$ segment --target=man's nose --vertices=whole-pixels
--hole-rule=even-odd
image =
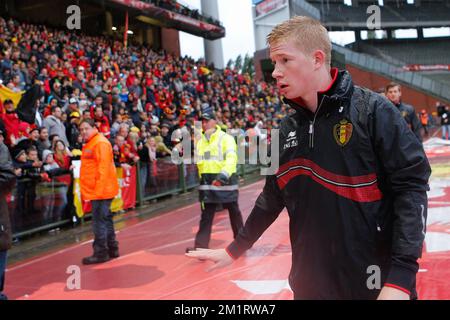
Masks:
[[[277,79],[281,77],[282,75],[281,71],[275,66],[274,71],[272,73],[272,77],[275,79]]]

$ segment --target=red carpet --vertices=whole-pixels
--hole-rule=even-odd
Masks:
[[[12,299],[205,299],[292,299],[292,294],[286,282],[291,263],[287,213],[282,213],[280,217],[246,255],[229,267],[209,273],[204,272],[209,263],[189,259],[184,256],[184,251],[187,246],[192,246],[194,236],[198,226],[200,207],[196,204],[125,228],[118,233],[122,255],[119,259],[97,266],[81,266],[80,262],[83,257],[91,254],[91,243],[84,243],[8,268],[5,293]],[[450,299],[450,147],[439,147],[439,151],[429,148],[430,161],[433,165],[433,174],[429,196],[428,228],[425,247],[418,277],[418,291],[420,299]],[[216,214],[211,244],[211,248],[220,248],[228,244],[232,236],[227,211]],[[263,185],[263,181],[241,189],[240,198],[241,210],[246,218],[252,208],[253,204]],[[80,290],[69,290],[66,285],[70,275],[66,271],[70,265],[79,265],[81,272]]]

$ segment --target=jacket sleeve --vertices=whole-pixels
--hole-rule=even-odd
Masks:
[[[228,178],[234,173],[236,172],[238,159],[236,142],[235,141],[233,137],[229,135],[225,135],[223,139],[222,151],[224,162],[221,172],[223,174]]]
[[[67,169],[61,168],[56,168],[54,169],[53,169],[46,171],[50,178],[51,176],[51,178],[55,177],[71,173],[71,171]]]
[[[410,121],[411,119],[411,129],[419,140],[420,141],[422,142],[421,127],[421,125],[418,117],[415,111],[414,107],[411,106]]]
[[[9,152],[5,145],[0,145],[0,193],[1,195],[9,193],[13,188],[16,182],[16,178],[13,167],[12,161],[10,157]]]
[[[257,199],[255,205],[246,222],[236,238],[226,249],[229,255],[235,259],[236,259],[240,256],[247,250],[259,239],[262,234],[276,219],[285,206],[282,196],[276,181],[276,176],[267,176],[265,185],[262,192]]]
[[[376,99],[376,106],[373,116],[373,138],[378,159],[384,173],[383,182],[388,192],[393,198],[393,210],[391,220],[393,224],[391,265],[385,285],[402,289],[407,293],[414,287],[415,277],[419,267],[417,261],[421,256],[426,227],[428,182],[431,172],[429,163],[422,146],[401,116],[399,111],[387,100]]]
[[[201,152],[203,148],[203,144],[202,140],[199,140],[196,145],[195,147],[196,149],[196,153],[199,157],[199,159],[197,159],[197,166],[200,179],[204,171],[204,165],[205,161],[203,159],[203,155]]]

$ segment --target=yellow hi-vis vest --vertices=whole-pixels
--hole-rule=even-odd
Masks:
[[[202,136],[197,145],[197,154],[199,158],[197,163],[199,175],[206,174],[216,174],[223,173],[228,177],[237,172],[237,164],[238,160],[236,143],[233,137],[221,130],[220,126],[216,126],[216,131],[213,133],[208,141],[203,133]]]
[[[238,163],[237,146],[235,140],[232,136],[222,131],[220,127],[216,125],[216,131],[211,135],[209,141],[203,133],[196,146],[197,158],[197,165],[200,178],[200,184],[199,188],[200,194],[200,201],[207,203],[224,203],[237,201],[238,195],[238,185],[239,181],[237,173],[237,161]],[[213,186],[212,183],[220,172],[228,178],[228,184],[221,186]]]

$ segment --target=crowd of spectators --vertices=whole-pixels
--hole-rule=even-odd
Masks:
[[[65,174],[72,169],[71,161],[80,156],[83,142],[77,126],[83,118],[95,118],[98,129],[112,142],[116,165],[126,168],[139,162],[148,167],[147,176],[158,157],[170,156],[172,149],[179,144],[184,131],[193,132],[192,128],[205,104],[214,106],[219,124],[224,128],[242,132],[250,129],[259,134],[262,128],[267,129],[277,128],[280,120],[286,113],[285,106],[280,102],[274,85],[254,82],[250,76],[230,68],[223,70],[210,70],[203,60],[195,61],[188,57],[177,57],[162,51],[155,51],[142,45],[131,45],[126,47],[120,42],[106,38],[81,35],[40,25],[33,25],[0,18],[0,80],[3,86],[14,92],[23,92],[37,84],[41,88],[42,96],[36,103],[36,122],[31,124],[20,120],[12,100],[0,100],[0,127],[2,139],[9,148],[16,167],[16,175],[36,181],[48,181]],[[144,181],[150,181],[151,177],[146,176]],[[69,184],[71,179],[62,180]]]

